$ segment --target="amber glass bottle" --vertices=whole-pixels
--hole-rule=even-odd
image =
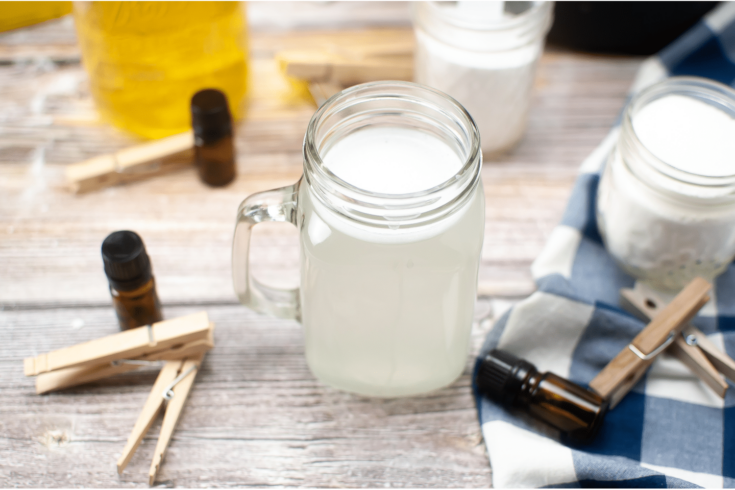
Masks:
[[[125,330],[151,324],[162,320],[160,303],[157,295],[150,262],[142,240],[137,234],[131,231],[116,231],[109,235],[102,244],[102,254],[105,272],[108,278],[111,295],[121,329]]]
[[[191,100],[192,125],[195,139],[195,161],[201,180],[211,186],[223,186],[231,182],[236,176],[235,154],[233,136],[232,119],[225,94],[215,89],[205,89],[196,93]]]
[[[608,402],[595,393],[552,373],[539,373],[533,365],[507,352],[495,349],[482,359],[476,373],[475,380],[478,390],[506,406],[521,409],[566,433],[573,439],[580,442],[587,442],[594,438],[603,420],[608,408]]]

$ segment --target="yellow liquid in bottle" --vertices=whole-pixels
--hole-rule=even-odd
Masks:
[[[72,5],[70,1],[40,1],[36,2],[22,1],[8,1],[0,3],[0,32],[27,26],[42,22],[69,14],[72,10]]]
[[[234,119],[243,115],[247,83],[247,31],[244,4],[240,2],[74,2],[75,23],[85,66],[89,75],[92,95],[102,116],[118,127],[147,138],[160,138],[191,129],[190,99],[198,91],[205,88],[216,88],[226,93]]]

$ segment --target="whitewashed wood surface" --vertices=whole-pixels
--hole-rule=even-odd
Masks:
[[[422,397],[374,401],[323,387],[309,372],[303,357],[301,329],[297,323],[260,316],[237,304],[230,281],[230,247],[237,204],[248,194],[295,182],[301,174],[301,140],[314,107],[290,97],[287,84],[279,79],[271,56],[280,48],[305,45],[319,37],[314,32],[261,31],[252,32],[252,99],[247,119],[237,129],[238,179],[225,189],[210,189],[199,182],[192,168],[147,181],[80,196],[69,195],[62,187],[64,165],[129,145],[135,140],[97,121],[69,18],[0,35],[0,487],[144,486],[159,425],[153,427],[122,477],[116,476],[115,463],[156,375],[154,371],[132,374],[46,396],[34,395],[33,380],[22,375],[22,358],[117,331],[98,248],[108,232],[129,228],[141,234],[151,257],[166,318],[205,309],[216,324],[216,347],[206,358],[165,459],[157,484],[169,486],[490,487],[491,475],[469,387],[470,357],[464,375],[450,387]],[[604,137],[623,104],[640,58],[602,57],[551,50],[541,60],[527,134],[515,152],[483,164],[487,216],[473,344],[474,355],[493,322],[509,306],[535,289],[528,268],[562,214],[580,163]],[[273,283],[293,283],[299,263],[295,230],[285,225],[259,228],[251,256],[258,276]]]

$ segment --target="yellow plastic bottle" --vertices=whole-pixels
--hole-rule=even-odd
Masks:
[[[243,115],[247,83],[247,28],[244,3],[239,2],[74,2],[74,16],[84,64],[89,74],[91,91],[100,113],[116,126],[146,138],[159,138],[191,129],[190,99],[198,91],[205,88],[216,88],[226,93],[235,120]]]

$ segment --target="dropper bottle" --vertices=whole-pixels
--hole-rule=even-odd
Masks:
[[[126,330],[162,321],[161,307],[156,291],[154,279],[149,258],[142,240],[139,235],[131,231],[116,231],[107,236],[103,243],[101,248],[104,267],[108,280],[113,303],[121,329]]]
[[[481,360],[476,372],[475,381],[478,390],[506,407],[520,409],[566,433],[573,439],[580,442],[588,442],[594,438],[608,410],[608,402],[597,394],[550,372],[539,373],[534,365],[507,352],[498,349],[492,351]]]
[[[192,125],[194,134],[195,163],[201,180],[211,186],[217,187],[226,185],[232,181],[236,175],[235,154],[233,136],[232,120],[226,96],[223,92],[215,89],[205,89],[196,93],[191,100]]]

